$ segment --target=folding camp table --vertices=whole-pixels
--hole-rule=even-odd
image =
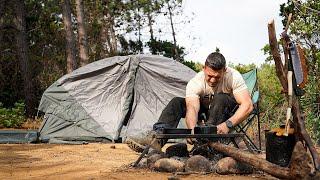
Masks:
[[[155,134],[151,143],[149,144],[153,144],[156,140],[180,139],[187,138],[206,139],[209,141],[212,141],[224,139],[228,139],[233,143],[235,147],[239,148],[238,145],[235,140],[236,137],[242,138],[246,145],[249,151],[252,152],[251,146],[248,143],[243,133],[233,133],[229,134]],[[151,146],[152,145],[147,145],[146,147],[137,160],[134,164],[133,166],[136,167],[141,160],[149,150]]]

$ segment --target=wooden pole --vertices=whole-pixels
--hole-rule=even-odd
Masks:
[[[272,20],[268,25],[269,38],[269,42],[272,54],[275,62],[276,68],[276,73],[284,90],[284,92],[287,92],[288,88],[287,83],[287,79],[285,74],[284,71],[283,63],[282,62],[280,53],[278,48],[278,44],[276,36],[274,21]]]

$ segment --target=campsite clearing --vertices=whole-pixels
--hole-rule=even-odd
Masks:
[[[138,158],[139,154],[129,149],[126,144],[106,144],[93,143],[86,145],[64,145],[42,144],[0,144],[0,179],[57,179],[61,178],[66,179],[148,179],[167,179],[174,174],[168,173],[160,173],[149,170],[128,168],[128,165],[133,162]],[[258,178],[269,179],[273,177],[257,174],[246,176],[222,176],[211,173],[213,174],[201,175],[198,174],[182,175],[177,176],[182,179],[205,179],[209,178],[218,179],[254,179]]]

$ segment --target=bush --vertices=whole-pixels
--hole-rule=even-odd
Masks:
[[[21,126],[25,119],[24,116],[24,103],[20,102],[15,103],[13,108],[4,108],[2,103],[0,101],[0,127],[13,128],[21,127]]]
[[[188,61],[182,61],[182,63],[190,68],[196,72],[200,72],[203,68],[203,65],[202,64],[198,62]]]

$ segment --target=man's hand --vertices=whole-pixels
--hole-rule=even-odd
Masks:
[[[227,126],[225,122],[222,123],[217,126],[217,133],[220,134],[225,134],[229,133],[230,130]]]

